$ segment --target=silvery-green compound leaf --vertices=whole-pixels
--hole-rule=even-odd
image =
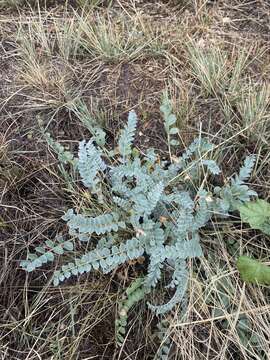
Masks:
[[[101,269],[103,273],[108,273],[114,268],[124,263],[129,260],[132,260],[139,257],[143,255],[144,249],[140,242],[137,238],[133,238],[126,241],[126,243],[121,243],[120,246],[115,246],[111,249],[107,248],[96,249],[84,254],[81,258],[77,258],[73,264],[69,264],[69,270],[72,274],[77,273],[82,274],[88,272],[92,269],[96,270]],[[53,282],[59,283],[65,280],[66,268],[64,264],[61,269],[54,272]]]
[[[188,273],[184,262],[183,262],[179,264],[178,265],[177,274],[175,274],[175,280],[177,279],[178,284],[176,288],[175,292],[173,296],[169,301],[169,302],[163,305],[153,305],[149,303],[148,304],[149,308],[153,311],[158,315],[164,314],[172,310],[175,305],[179,303],[180,303],[183,298],[186,291],[188,280]]]
[[[81,214],[75,214],[72,210],[68,210],[68,212],[61,218],[68,222],[67,223],[70,229],[76,230],[81,234],[90,234],[95,233],[98,235],[108,233],[106,232],[116,231],[120,228],[125,228],[125,223],[119,219],[119,214],[114,212],[97,216],[98,217],[88,217]]]
[[[164,190],[164,184],[161,182],[160,182],[153,187],[153,188],[148,194],[147,198],[146,211],[149,214],[151,214],[153,210],[154,210],[158,203]]]
[[[208,169],[211,174],[216,175],[220,174],[221,171],[219,167],[215,161],[213,160],[202,160],[202,164],[206,166],[207,166]]]
[[[79,152],[78,169],[84,185],[92,189],[96,186],[99,181],[98,174],[106,169],[106,166],[104,162],[101,157],[101,153],[94,145],[92,140],[88,141],[90,142],[81,141],[79,145]]]
[[[256,156],[252,155],[247,157],[246,158],[244,162],[244,166],[242,167],[241,168],[238,176],[236,177],[235,182],[240,184],[247,180],[250,176],[255,164],[256,158]]]
[[[214,145],[207,140],[208,139],[201,138],[197,138],[193,140],[193,141],[188,147],[184,154],[182,155],[182,159],[185,161],[189,160],[192,156],[198,154],[200,159],[202,155],[208,152],[213,149]]]
[[[125,157],[131,154],[131,148],[135,135],[136,128],[137,124],[137,116],[134,110],[129,113],[128,119],[128,123],[122,131],[118,143],[120,156],[121,154],[124,159]]]
[[[163,262],[164,260],[162,257],[152,254],[151,259],[148,266],[148,273],[145,279],[145,287],[150,289],[156,287],[156,286],[160,279],[162,274],[162,270],[164,266]]]
[[[30,272],[41,266],[46,263],[54,261],[56,255],[63,255],[67,251],[73,250],[73,243],[70,241],[64,241],[62,236],[59,233],[54,242],[50,240],[45,241],[45,246],[39,246],[35,248],[36,253],[29,253],[27,259],[28,260],[22,260],[20,264],[26,271]]]

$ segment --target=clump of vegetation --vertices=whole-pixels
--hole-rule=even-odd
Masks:
[[[221,170],[216,162],[210,158],[215,146],[206,139],[197,137],[181,156],[172,155],[172,147],[179,143],[173,138],[179,131],[175,126],[176,117],[172,112],[172,107],[166,96],[161,107],[167,134],[170,160],[161,160],[152,148],[142,155],[133,145],[137,124],[137,117],[134,111],[129,113],[128,122],[120,136],[117,149],[108,153],[93,140],[80,142],[77,161],[59,146],[54,146],[63,156],[58,158],[64,163],[71,159],[80,174],[84,186],[88,188],[93,198],[100,202],[100,215],[95,215],[93,209],[84,208],[79,212],[69,209],[62,218],[67,223],[71,240],[57,242],[57,244],[46,242],[45,246],[36,248],[20,265],[27,271],[31,271],[55,259],[53,254],[63,255],[67,252],[67,262],[53,273],[53,282],[56,287],[67,278],[95,270],[108,273],[129,261],[145,256],[145,275],[140,284],[140,292],[133,292],[134,300],[128,300],[127,312],[133,302],[157,288],[164,274],[170,274],[171,279],[165,287],[175,292],[167,303],[160,305],[147,303],[149,307],[159,316],[170,311],[181,302],[188,285],[188,273],[186,260],[203,255],[200,243],[200,229],[206,226],[214,216],[227,216],[241,204],[257,194],[244,183],[250,176],[255,160],[254,156],[247,157],[238,175],[232,177],[228,183],[222,187],[204,188],[206,178],[220,174]],[[80,256],[71,254],[75,240],[86,243],[93,248]],[[120,321],[122,338],[125,322]]]

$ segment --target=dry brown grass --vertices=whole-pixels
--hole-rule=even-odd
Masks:
[[[203,279],[195,278],[191,279],[188,307],[184,319],[174,321],[171,326],[171,335],[176,348],[177,358],[186,359],[232,359],[237,358],[242,359],[265,358],[269,352],[269,342],[267,336],[269,325],[269,304],[267,298],[267,290],[263,288],[255,289],[240,282],[238,275],[235,269],[234,256],[230,255],[223,241],[218,243],[218,236],[216,235],[217,244],[215,245],[216,249],[212,252],[208,251],[208,256],[201,263],[201,270],[208,275]],[[240,231],[236,240],[236,253],[243,251],[241,247]]]
[[[245,153],[257,153],[258,159],[251,183],[261,196],[269,200],[269,95],[267,85],[269,81],[269,6],[266,1],[245,2],[236,0],[213,2],[192,0],[188,1],[115,1],[110,6],[86,7],[82,4],[73,8],[52,2],[52,6],[14,9],[5,5],[0,16],[0,124],[0,251],[1,255],[0,298],[0,354],[2,360],[29,359],[151,359],[159,345],[154,333],[156,320],[142,303],[130,314],[130,329],[123,348],[116,348],[114,337],[114,321],[117,300],[123,289],[136,275],[137,268],[121,269],[110,278],[97,274],[85,276],[57,288],[51,287],[49,267],[27,276],[19,267],[18,262],[30,246],[51,238],[65,227],[59,219],[67,207],[89,201],[75,180],[71,191],[58,169],[56,159],[41,136],[38,121],[41,117],[45,127],[63,144],[75,151],[78,139],[89,138],[89,131],[76,110],[78,100],[82,100],[90,114],[108,130],[110,143],[114,143],[120,126],[130,109],[135,109],[141,119],[136,144],[142,150],[152,145],[167,157],[163,128],[158,109],[162,92],[166,89],[172,99],[181,135],[183,149],[198,132],[210,137],[217,145],[217,154],[225,172],[238,167]],[[169,315],[170,326],[166,335],[173,340],[171,359],[267,359],[270,353],[269,334],[269,289],[258,286],[247,286],[239,278],[235,265],[236,256],[247,252],[258,258],[269,258],[269,239],[241,227],[236,218],[214,226],[211,231],[203,236],[204,257],[190,266],[190,283],[186,310],[182,318],[180,309]]]

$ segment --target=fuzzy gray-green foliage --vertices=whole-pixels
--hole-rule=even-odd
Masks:
[[[214,214],[225,216],[238,207],[240,203],[249,199],[254,193],[244,183],[250,175],[254,162],[254,157],[248,157],[238,175],[232,178],[226,186],[215,188],[211,191],[202,187],[202,179],[207,174],[214,176],[220,173],[220,168],[210,156],[215,146],[206,139],[196,138],[181,156],[174,156],[172,161],[161,161],[153,149],[149,149],[143,157],[133,146],[137,122],[136,113],[130,112],[127,124],[121,133],[114,161],[108,161],[105,153],[91,140],[87,142],[82,141],[79,146],[79,155],[76,163],[84,185],[88,188],[93,197],[97,197],[97,191],[103,193],[106,200],[106,212],[95,217],[83,211],[78,214],[70,208],[63,217],[69,228],[71,236],[81,241],[86,241],[90,250],[79,257],[77,256],[54,272],[53,281],[55,285],[72,276],[95,270],[108,273],[130,260],[135,259],[143,255],[147,260],[148,265],[143,283],[145,294],[151,292],[159,286],[163,271],[171,274],[171,280],[167,286],[174,294],[165,305],[148,304],[157,314],[163,314],[169,311],[182,300],[188,283],[188,273],[185,261],[202,255],[199,232],[209,221]],[[45,251],[40,258],[30,254],[27,260],[20,264],[29,272],[53,259],[52,255],[47,256]],[[165,119],[166,131],[170,132],[171,126],[175,126],[175,116],[171,113],[172,109],[165,98],[161,108]],[[176,135],[176,131],[172,130],[170,135]]]
[[[41,266],[46,263],[54,261],[56,255],[63,255],[67,251],[73,251],[73,242],[69,240],[65,241],[60,233],[54,241],[50,240],[46,240],[44,246],[39,246],[35,248],[35,253],[29,254],[27,260],[22,260],[21,265],[26,271],[30,272]]]

